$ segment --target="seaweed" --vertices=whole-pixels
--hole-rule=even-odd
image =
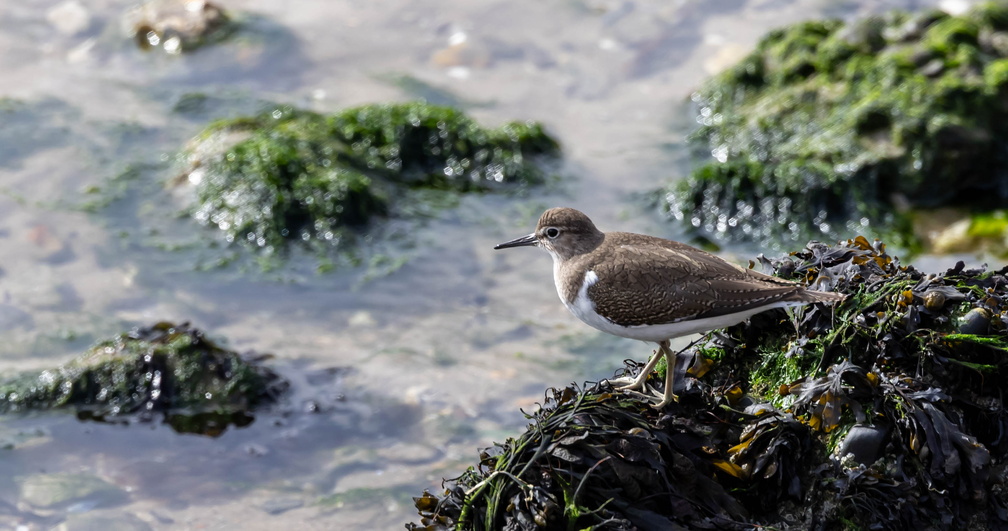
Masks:
[[[700,163],[690,174],[659,193],[669,215],[702,237],[755,241],[777,248],[788,242],[816,239],[836,240],[847,234],[873,232],[893,244],[915,251],[923,244],[913,230],[913,211],[951,205],[982,213],[1001,207],[1008,196],[1008,173],[1005,168],[1008,79],[1008,33],[1002,24],[1008,10],[1004,3],[987,2],[958,17],[934,10],[919,13],[893,12],[846,23],[836,20],[802,22],[767,34],[752,53],[735,66],[706,82],[692,97],[697,107],[699,128],[690,136]]]
[[[859,237],[831,246],[812,241],[802,250],[774,260],[759,255],[750,265],[813,287],[847,293],[849,298],[836,307],[819,305],[768,311],[738,325],[709,333],[681,353],[687,369],[679,402],[657,412],[632,395],[614,392],[607,383],[551,391],[524,434],[483,453],[479,465],[446,482],[444,492],[415,498],[421,521],[408,529],[747,529],[757,526],[790,529],[1006,528],[1008,520],[1005,501],[1008,415],[1004,402],[1008,353],[1008,268],[992,271],[958,264],[941,274],[925,274],[889,255],[884,244]],[[637,373],[643,364],[629,362],[623,373]],[[652,377],[647,385],[661,386],[663,379]]]
[[[178,324],[162,322],[146,327],[140,327],[111,339],[100,342],[79,357],[56,368],[15,376],[0,382],[0,412],[7,413],[72,408],[81,419],[105,422],[148,422],[161,418],[178,432],[219,436],[231,425],[241,427],[253,422],[255,408],[275,402],[287,389],[288,382],[267,367],[261,365],[262,356],[242,355],[223,348],[186,323]]]
[[[410,191],[434,191],[425,201],[431,202],[434,195],[502,190],[516,191],[544,182],[542,159],[555,156],[559,146],[536,122],[514,122],[488,130],[454,108],[415,103],[363,105],[328,115],[281,105],[256,115],[223,120],[210,124],[188,147],[185,179],[194,185],[196,201],[190,213],[198,222],[222,230],[226,240],[268,253],[277,252],[295,242],[335,245],[352,238],[363,225],[397,211],[418,210],[412,203],[426,198]]]

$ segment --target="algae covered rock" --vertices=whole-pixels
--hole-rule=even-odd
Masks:
[[[407,206],[418,197],[407,195],[410,190],[432,190],[450,192],[483,192],[507,188],[513,190],[540,183],[544,176],[538,157],[554,155],[559,147],[537,123],[513,122],[496,129],[485,129],[456,109],[419,103],[362,106],[327,115],[283,106],[254,116],[220,121],[209,126],[193,143],[189,153],[188,181],[195,185],[197,203],[192,214],[198,221],[221,229],[229,242],[240,242],[272,251],[291,240],[337,242],[349,235],[348,229]]]
[[[958,17],[934,10],[916,14],[895,12],[847,24],[836,20],[806,22],[771,32],[737,65],[706,83],[693,97],[699,108],[699,129],[692,138],[698,150],[712,157],[662,195],[670,214],[707,236],[775,243],[813,238],[835,240],[871,229],[902,245],[914,243],[903,208],[964,204],[974,208],[993,208],[1008,199],[1008,51],[1008,5],[987,2]]]
[[[145,2],[129,11],[124,18],[123,24],[140,48],[144,50],[160,50],[173,55],[193,51],[205,45],[223,40],[236,30],[236,24],[220,6],[205,0],[154,0]]]
[[[939,275],[926,275],[888,255],[883,244],[859,237],[832,247],[814,242],[787,258],[758,261],[777,276],[850,295],[837,307],[819,305],[764,312],[739,325],[710,333],[679,355],[679,401],[659,411],[630,394],[616,392],[605,382],[582,391],[573,387],[550,393],[525,433],[481,453],[479,463],[445,484],[444,492],[414,498],[422,520],[410,529],[753,529],[1003,529],[1008,527],[1008,437],[1008,271],[955,267]],[[660,387],[665,378],[658,374],[647,385]],[[642,364],[628,362],[629,373],[639,372]]]
[[[453,480],[441,497],[428,493],[414,500],[422,518],[421,525],[407,524],[409,530],[579,529],[678,529],[689,523],[693,529],[742,528],[733,524],[749,517],[747,512],[724,487],[711,479],[717,467],[694,456],[705,444],[714,443],[708,432],[714,427],[662,416],[648,404],[599,386],[582,392],[573,387],[551,392],[542,410],[531,417],[534,423],[523,435],[481,453],[480,463]]]
[[[833,247],[815,243],[788,258],[763,262],[781,277],[813,283],[852,295],[835,313],[816,307],[800,313],[797,335],[791,323],[766,316],[728,330],[722,346],[708,345],[720,360],[732,360],[721,369],[746,373],[750,392],[769,401],[810,428],[831,457],[822,476],[832,482],[832,488],[810,493],[832,518],[856,522],[860,527],[926,528],[940,522],[943,526],[1000,529],[1008,525],[1004,493],[1008,483],[1004,471],[1008,463],[1008,410],[1003,400],[1008,387],[1008,267],[993,271],[965,268],[962,262],[941,274],[925,274],[887,254],[883,244],[858,238]]]
[[[77,359],[56,368],[19,376],[0,382],[0,412],[16,412],[73,407],[79,417],[109,422],[135,420],[148,421],[161,416],[177,431],[219,435],[230,424],[241,426],[252,423],[255,408],[275,401],[287,387],[286,381],[269,369],[258,364],[256,359],[244,358],[235,352],[224,349],[187,324],[159,323],[150,327],[140,328],[99,343]]]
[[[1008,257],[1008,211],[1002,209],[990,211],[965,212],[961,210],[948,209],[928,212],[926,220],[918,216],[915,225],[917,232],[922,234],[930,249],[937,253],[982,252],[986,254],[1003,258]]]

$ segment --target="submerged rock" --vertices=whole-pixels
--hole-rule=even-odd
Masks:
[[[705,85],[692,96],[699,108],[699,129],[692,138],[708,161],[663,193],[664,203],[673,218],[686,222],[704,236],[758,241],[770,244],[811,239],[834,240],[871,229],[900,245],[916,245],[905,210],[958,204],[981,209],[1001,206],[1008,197],[1008,104],[1008,5],[985,2],[960,17],[933,10],[915,14],[895,12],[847,24],[837,20],[805,22],[769,33],[749,56]]]
[[[162,416],[176,431],[217,436],[230,425],[243,426],[252,422],[255,408],[275,401],[288,386],[285,380],[253,359],[222,348],[187,324],[159,323],[151,327],[141,328],[97,344],[79,358],[57,368],[19,376],[0,382],[0,412],[15,412],[73,407],[80,418],[108,422],[149,421]]]
[[[952,210],[944,210],[918,212],[915,218],[915,227],[928,247],[938,253],[980,252],[1001,257],[1008,257],[1008,211],[1002,210],[971,212],[966,209]]]
[[[237,242],[272,251],[292,240],[306,242],[338,242],[349,234],[347,230],[394,210],[416,208],[404,204],[419,198],[403,194],[416,189],[458,192],[478,192],[535,185],[543,180],[543,169],[536,164],[538,157],[555,155],[559,146],[535,122],[513,122],[496,129],[485,129],[456,109],[419,103],[362,106],[329,115],[283,106],[255,116],[220,121],[209,126],[191,145],[186,179],[195,186],[197,202],[192,215],[202,223],[221,229],[229,242]]]
[[[759,261],[778,276],[850,295],[838,307],[814,306],[765,312],[744,323],[709,334],[678,357],[687,371],[679,401],[658,412],[633,396],[613,391],[606,382],[583,391],[572,387],[551,393],[525,433],[481,454],[479,464],[447,482],[442,494],[427,493],[415,499],[422,521],[409,529],[675,529],[751,529],[755,526],[782,529],[1003,529],[1007,527],[1008,407],[1008,267],[994,272],[957,266],[940,275],[926,275],[886,254],[884,245],[860,237],[832,247],[814,242],[786,259]],[[663,376],[649,379],[660,387]],[[984,326],[973,326],[981,313]],[[630,373],[642,366],[630,362]]]
[[[235,30],[235,24],[219,6],[206,0],[154,0],[144,2],[128,12],[123,21],[124,26],[140,48],[144,50],[160,50],[173,55],[193,51],[204,45],[224,39]]]

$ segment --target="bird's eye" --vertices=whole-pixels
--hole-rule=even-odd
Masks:
[[[545,232],[546,236],[552,239],[557,237],[560,233],[559,229],[558,229],[554,227],[548,227]]]

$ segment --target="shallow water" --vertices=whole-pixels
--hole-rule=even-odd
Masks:
[[[0,97],[19,100],[0,109],[0,374],[69,360],[96,339],[159,320],[189,321],[238,349],[274,353],[273,366],[296,385],[291,398],[246,428],[229,430],[217,439],[176,434],[165,426],[85,424],[65,414],[0,418],[0,482],[0,528],[46,529],[64,523],[70,528],[205,529],[394,529],[416,519],[410,498],[459,474],[477,458],[477,449],[518,433],[547,387],[609,377],[626,357],[644,359],[651,350],[646,344],[604,336],[577,322],[556,300],[548,255],[532,249],[493,252],[493,244],[530,232],[543,208],[563,204],[587,211],[602,229],[646,232],[675,238],[678,234],[640,196],[687,171],[682,143],[690,118],[683,102],[702,79],[739,59],[766,30],[797,20],[828,15],[849,18],[896,7],[924,8],[936,2],[772,0],[693,2],[576,1],[543,3],[410,1],[404,0],[297,3],[258,0],[225,2],[225,8],[254,15],[246,39],[178,57],[139,52],[122,33],[119,19],[134,4],[107,0],[83,1],[68,23],[66,12],[75,2],[44,1],[3,5],[0,26]],[[385,231],[393,241],[388,255],[409,258],[405,265],[375,263],[324,275],[314,274],[310,256],[264,274],[238,264],[204,270],[223,250],[206,247],[207,230],[171,214],[185,195],[162,184],[173,177],[175,152],[210,118],[255,110],[260,101],[290,102],[325,111],[363,103],[417,98],[455,102],[487,126],[515,119],[538,119],[563,143],[563,181],[526,197],[480,196]],[[206,104],[184,113],[172,111],[184,93],[208,94]],[[79,495],[46,500],[59,482],[76,484]],[[106,205],[88,205],[110,195],[117,199]],[[755,255],[752,249],[734,249],[739,257]],[[929,261],[935,270],[955,259]]]

